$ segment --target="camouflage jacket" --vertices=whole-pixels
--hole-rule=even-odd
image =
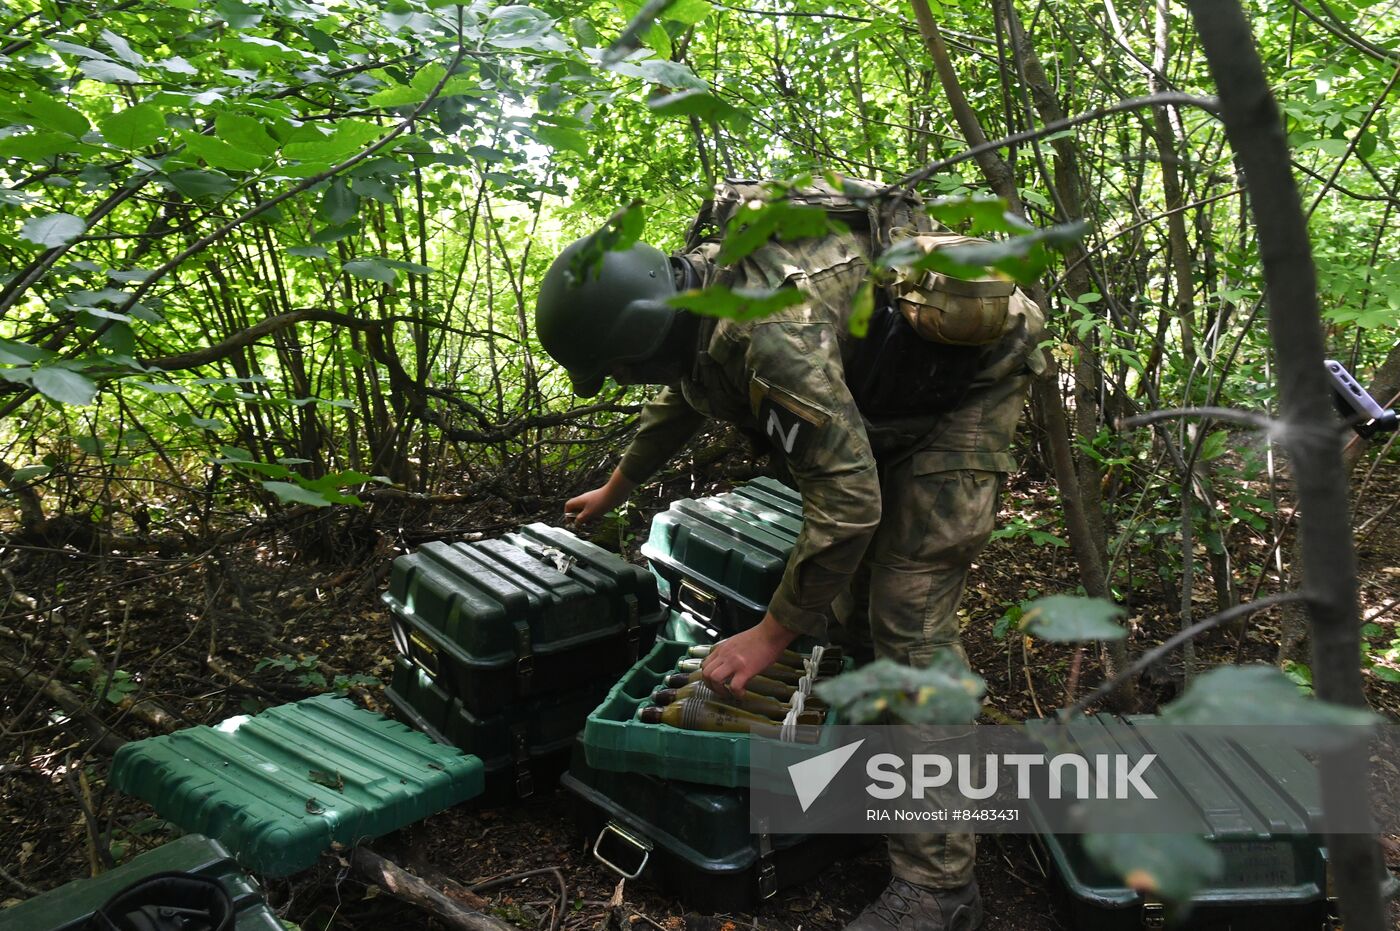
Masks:
[[[807,293],[809,301],[748,323],[727,319],[704,329],[694,368],[679,386],[665,388],[643,408],[640,429],[618,466],[634,483],[646,480],[679,451],[708,417],[723,420],[765,435],[794,478],[803,499],[805,524],[769,609],[780,623],[797,633],[821,634],[830,604],[848,585],[881,518],[880,473],[864,419],[844,382],[843,351],[848,359],[852,338],[848,328],[854,296],[868,273],[865,244],[858,235],[834,235],[821,240],[769,244],[732,268],[718,269],[713,262],[714,246],[704,246],[682,257],[696,268],[704,285],[719,283],[732,288],[772,289],[788,283]],[[1006,474],[1015,468],[1008,450],[1018,421],[1030,370],[1039,368],[1038,344],[1042,321],[1036,305],[1018,294],[1005,337],[982,351],[972,388],[956,409],[909,425],[914,475],[966,468]]]

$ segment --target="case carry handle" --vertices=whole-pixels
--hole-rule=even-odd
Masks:
[[[646,868],[653,846],[649,841],[633,834],[615,821],[609,821],[600,831],[592,849],[593,856],[601,863],[625,879],[637,879]],[[607,858],[601,851],[602,842],[610,834],[615,836],[629,847],[641,853],[641,861],[634,871],[630,872]]]

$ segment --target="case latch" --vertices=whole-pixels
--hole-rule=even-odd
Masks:
[[[517,691],[519,695],[527,695],[531,692],[534,669],[534,664],[530,625],[524,620],[518,619],[513,622],[515,640]]]

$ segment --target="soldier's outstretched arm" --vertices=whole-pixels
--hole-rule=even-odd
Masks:
[[[646,403],[641,413],[639,428],[624,454],[617,470],[635,486],[645,482],[683,448],[705,422],[705,416],[691,407],[679,390],[667,387]]]

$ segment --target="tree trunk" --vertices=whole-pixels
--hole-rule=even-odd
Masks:
[[[1302,662],[1308,655],[1310,646],[1308,634],[1307,615],[1300,605],[1289,605],[1284,610],[1281,623],[1277,662],[1281,665],[1291,662]],[[1400,343],[1396,343],[1372,378],[1368,391],[1383,406],[1393,405],[1400,397]],[[1355,469],[1371,446],[1371,440],[1358,435],[1353,437],[1343,450],[1343,468],[1349,474]],[[1286,550],[1290,581],[1298,574],[1296,570],[1303,563],[1299,539],[1295,537]]]
[[[1063,497],[1067,488],[1076,488],[1076,509],[1065,508],[1071,543],[1079,563],[1086,594],[1109,599],[1107,530],[1103,507],[1104,474],[1100,462],[1087,451],[1097,435],[1102,418],[1098,398],[1101,366],[1092,331],[1075,341],[1076,357],[1074,367],[1075,433],[1082,447],[1076,461],[1056,452],[1057,476]],[[1037,111],[1044,123],[1063,121],[1065,114],[1010,0],[996,3],[997,16],[1009,38],[1020,75],[1029,89]],[[1057,158],[1051,179],[1061,222],[1077,220],[1085,215],[1082,193],[1084,186],[1078,170],[1076,152],[1070,138],[1052,139]],[[1074,300],[1094,290],[1088,260],[1081,246],[1077,242],[1066,249],[1066,287]],[[1109,678],[1128,666],[1126,644],[1122,640],[1105,643],[1100,654]],[[1129,682],[1112,697],[1115,704],[1127,708],[1136,707],[1136,683]],[[1047,295],[1035,295],[1048,321],[1050,307]],[[1046,397],[1045,404],[1062,405],[1056,379],[1053,401]],[[1053,431],[1052,443],[1059,442],[1060,431]],[[1063,410],[1057,418],[1064,424]]]
[[[1365,707],[1358,658],[1360,648],[1356,564],[1349,514],[1346,478],[1330,405],[1330,390],[1323,366],[1324,343],[1307,225],[1291,169],[1284,129],[1245,15],[1236,0],[1188,0],[1221,100],[1225,130],[1248,182],[1270,307],[1269,328],[1278,361],[1283,440],[1291,456],[1299,508],[1304,587],[1309,597],[1314,686],[1321,699]],[[1386,925],[1379,881],[1383,871],[1375,839],[1369,835],[1328,834],[1327,843],[1345,924],[1353,931],[1380,931]],[[1321,780],[1324,809],[1338,810],[1367,793],[1366,746],[1321,756]]]

